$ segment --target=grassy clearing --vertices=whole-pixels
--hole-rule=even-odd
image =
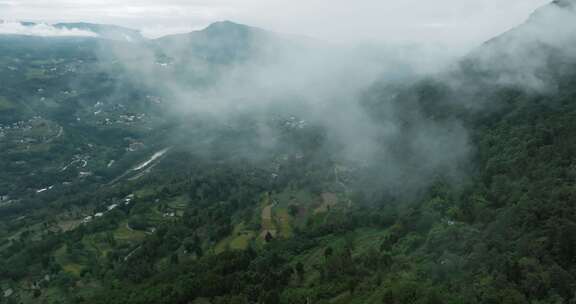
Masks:
[[[128,226],[127,222],[122,222],[117,230],[114,231],[114,238],[119,241],[132,242],[139,242],[143,240],[146,236],[145,232],[129,229]]]
[[[180,210],[184,210],[188,204],[188,198],[186,195],[182,195],[175,198],[175,199],[168,203],[168,206],[173,209]]]
[[[242,250],[247,249],[250,243],[254,240],[257,235],[255,231],[247,230],[244,223],[240,223],[234,227],[232,235],[221,241],[216,245],[215,249],[216,253],[220,253],[225,251],[228,249],[238,250]]]
[[[308,206],[315,202],[317,199],[310,192],[301,190],[295,191],[287,190],[282,192],[275,195],[275,199],[276,199],[280,206],[286,207],[292,204]]]
[[[100,234],[87,237],[83,240],[87,248],[93,251],[96,256],[101,257],[106,257],[107,255],[113,248],[108,242],[104,241],[104,234]]]
[[[52,77],[46,74],[46,70],[42,69],[35,68],[31,68],[27,70],[25,76],[27,80],[36,80],[34,79],[42,80],[49,79]]]
[[[267,235],[269,234],[273,237],[277,237],[278,231],[274,220],[273,213],[273,206],[270,198],[267,194],[262,203],[263,207],[261,211],[261,231],[259,237],[259,241],[261,245],[264,242]]]
[[[358,255],[366,253],[371,248],[379,249],[380,245],[385,237],[389,233],[388,230],[366,229],[361,229],[354,232],[355,235],[354,240],[354,255],[359,254]]]
[[[158,206],[155,206],[149,210],[145,215],[149,223],[155,226],[157,226],[163,222],[165,221],[165,219],[164,215],[158,208]]]
[[[61,265],[63,270],[66,272],[75,276],[80,276],[81,272],[83,268],[82,265],[75,263],[70,262],[67,255],[67,245],[63,246],[54,252],[54,257],[57,263]]]
[[[273,209],[272,205],[270,205],[263,208],[261,214],[261,225],[263,230],[276,230],[276,227],[274,223],[273,216]]]
[[[314,267],[314,265],[320,265],[325,263],[324,251],[328,246],[336,251],[343,250],[347,244],[347,236],[339,235],[330,235],[320,239],[317,246],[305,253],[292,258],[292,264],[294,265],[299,262],[305,265],[305,268],[308,269],[305,281],[311,282],[319,278],[319,273],[316,271],[311,271]],[[365,254],[371,249],[378,249],[382,239],[388,232],[387,230],[367,229],[359,229],[353,232],[352,240],[353,248],[353,256],[359,256]]]
[[[189,202],[189,198],[187,195],[183,195],[175,198],[167,204],[168,208],[175,212],[178,217],[184,216],[184,212]]]
[[[79,277],[83,268],[83,266],[79,264],[70,263],[62,266],[62,269],[66,272],[78,277]]]
[[[152,187],[146,187],[135,192],[135,195],[139,198],[146,198],[155,195],[156,193],[155,189]]]
[[[252,231],[242,231],[240,235],[236,236],[230,243],[230,248],[233,249],[243,250],[248,248],[249,245],[256,235],[256,233]]]
[[[65,301],[65,296],[62,292],[62,291],[57,288],[47,288],[42,290],[42,295],[41,299],[47,299],[42,302],[40,300],[36,299],[32,300],[36,302],[32,302],[34,303],[61,303]],[[52,299],[52,302],[48,301],[48,299]],[[23,301],[23,303],[31,303],[29,302]],[[56,300],[53,299],[58,299]]]
[[[296,191],[292,190],[285,190],[275,195],[274,198],[278,204],[277,208],[279,208],[277,216],[278,223],[284,236],[289,237],[293,235],[293,227],[299,227],[304,226],[308,215],[313,212],[316,207],[322,204],[322,200],[318,197],[307,191],[300,190]],[[291,206],[297,208],[298,212],[293,217],[283,211],[283,209],[288,210]]]
[[[278,225],[280,228],[280,236],[284,237],[285,238],[289,238],[293,236],[293,232],[292,221],[291,217],[289,214],[287,209],[283,208],[280,208],[276,210],[275,214],[275,218],[278,223]]]
[[[337,205],[339,200],[338,199],[337,195],[333,193],[325,192],[326,193],[322,193],[322,204],[318,208],[314,210],[314,213],[324,213],[328,211]]]
[[[61,221],[57,224],[60,229],[64,232],[70,231],[73,230],[79,226],[82,222],[82,220],[64,220],[66,221]]]
[[[61,264],[64,262],[65,257],[66,253],[67,245],[64,245],[58,249],[54,252],[54,256],[57,262]]]

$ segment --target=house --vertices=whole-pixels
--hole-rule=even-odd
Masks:
[[[124,203],[125,205],[129,205],[134,198],[135,197],[134,194],[132,194],[128,195],[128,196],[124,198]]]
[[[7,298],[14,294],[14,290],[10,288],[3,291],[3,297],[6,298]]]
[[[93,173],[91,172],[80,172],[79,175],[80,178],[85,178],[93,175]]]

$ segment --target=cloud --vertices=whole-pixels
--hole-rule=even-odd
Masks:
[[[98,34],[93,32],[80,30],[76,29],[71,29],[57,28],[52,25],[44,23],[37,24],[33,25],[23,25],[22,23],[18,22],[0,21],[0,34],[27,35],[33,36],[56,37],[68,36],[69,37],[98,37]]]
[[[103,1],[85,0],[54,0],[48,1],[26,0],[0,0],[0,19],[32,20],[53,22],[62,21],[82,21],[114,24],[137,28],[157,35],[168,34],[174,31],[203,27],[212,22],[222,20],[231,20],[280,32],[300,34],[333,41],[363,41],[412,42],[419,41],[431,43],[441,42],[449,45],[477,44],[520,23],[531,11],[550,0],[512,0],[504,2],[500,0],[444,0],[432,1],[410,0],[363,0],[353,1],[337,0],[333,1],[317,0],[171,0],[158,1],[148,0]]]
[[[527,77],[538,77],[537,71],[548,56],[534,57],[534,43],[564,49],[572,41],[575,23],[574,14],[552,7],[539,11],[522,27],[500,38],[510,42],[509,48],[502,49],[502,44],[496,45],[498,50],[505,52],[504,56],[489,47],[479,60],[489,60],[481,65],[505,68],[513,64],[512,70],[521,72],[520,78],[490,77],[489,82],[479,83],[473,75],[461,74],[445,74],[441,62],[448,63],[455,57],[447,56],[448,49],[412,45],[400,49],[376,44],[357,48],[347,48],[341,45],[316,45],[310,49],[289,49],[273,60],[258,60],[226,69],[214,83],[200,88],[165,77],[159,69],[170,69],[159,65],[155,56],[148,56],[149,61],[121,60],[138,80],[149,84],[153,91],[165,93],[165,98],[180,114],[192,117],[208,117],[213,121],[229,125],[240,114],[250,113],[249,117],[261,117],[259,124],[261,146],[253,145],[249,153],[251,157],[282,144],[281,136],[265,126],[270,117],[292,115],[324,130],[326,139],[323,155],[328,159],[355,168],[360,167],[374,174],[365,182],[373,184],[373,188],[399,193],[409,193],[424,189],[440,176],[457,181],[465,175],[474,151],[466,125],[462,120],[442,111],[457,102],[458,110],[483,111],[491,107],[482,96],[487,96],[500,85],[508,87],[516,83],[532,86]],[[190,59],[191,53],[185,60],[172,65],[185,78],[187,68],[195,72],[201,71],[201,63]],[[423,76],[429,76],[439,82],[428,85],[421,83]],[[431,28],[451,28],[454,21],[448,18],[444,24]],[[127,59],[133,58],[134,52],[117,55]],[[460,78],[475,83],[470,89]],[[179,49],[167,51],[172,54],[182,54]],[[476,9],[492,11],[490,7],[482,6]],[[243,141],[247,138],[235,138],[230,140]],[[158,83],[158,78],[167,79]],[[520,70],[516,64],[525,67]]]
[[[246,46],[258,55],[244,62],[227,65],[221,70],[203,62],[206,53],[194,54],[187,46],[189,42],[184,36],[174,40],[175,44],[165,43],[163,49],[171,60],[167,60],[146,49],[137,50],[120,47],[112,50],[136,83],[144,83],[151,92],[157,92],[165,102],[162,106],[172,110],[182,121],[206,120],[223,128],[239,130],[234,124],[246,117],[255,120],[257,132],[232,138],[213,149],[250,143],[250,149],[238,152],[233,149],[235,157],[253,159],[266,159],[270,152],[279,154],[297,151],[301,148],[285,140],[283,131],[276,128],[269,122],[287,119],[292,126],[303,120],[304,133],[317,128],[323,130],[323,139],[315,144],[325,159],[347,166],[369,171],[370,179],[367,188],[391,191],[399,195],[423,189],[436,178],[438,172],[453,177],[463,174],[459,167],[469,159],[470,149],[467,130],[457,121],[439,121],[429,118],[411,94],[397,99],[396,85],[407,88],[423,76],[439,72],[454,59],[446,50],[432,47],[407,46],[401,49],[384,45],[376,44],[354,47],[314,41],[304,45],[283,44],[284,38],[295,39],[299,37],[285,36],[270,40],[257,40],[256,45]],[[215,38],[206,42],[210,55],[228,45],[221,39]],[[181,140],[190,142],[191,151],[204,151],[193,144],[205,142],[199,138],[191,137]],[[273,50],[271,57],[265,50]],[[373,85],[379,89],[370,90]]]
[[[442,46],[446,42],[453,46],[478,44],[522,22],[533,9],[548,0],[511,0],[504,4],[499,0],[440,0],[433,3],[419,0],[394,1],[374,0],[345,1],[305,0],[253,0],[235,1],[227,0],[197,1],[167,0],[160,2],[128,0],[119,5],[110,0],[98,1],[55,0],[49,4],[24,0],[10,9],[15,17],[46,18],[59,18],[112,23],[137,27],[152,35],[176,29],[182,31],[221,19],[231,19],[281,32],[295,33],[347,42],[370,41],[378,42],[355,48],[345,45],[325,44],[311,48],[281,50],[279,58],[262,58],[215,72],[200,59],[206,56],[184,53],[178,48],[167,50],[167,54],[181,54],[180,58],[161,62],[156,53],[149,50],[123,49],[124,43],[112,51],[136,82],[147,84],[150,91],[159,93],[167,106],[186,118],[200,117],[227,126],[246,113],[258,120],[260,146],[254,145],[249,153],[251,157],[282,143],[280,135],[266,124],[278,113],[304,120],[310,125],[322,127],[326,134],[325,152],[337,161],[365,168],[374,172],[374,188],[403,192],[422,189],[435,180],[439,172],[455,178],[460,175],[472,152],[469,136],[463,122],[447,117],[429,115],[426,106],[428,96],[420,96],[414,84],[424,75],[435,74],[459,52],[466,49]],[[215,79],[214,83],[190,86],[196,80]],[[402,48],[385,46],[381,42],[410,44]],[[248,138],[233,138],[240,143]],[[214,44],[228,39],[214,39]],[[183,43],[191,42],[184,39],[177,39]]]
[[[13,7],[18,5],[18,2],[16,1],[12,1],[2,0],[4,1],[0,1],[0,6],[9,7]]]

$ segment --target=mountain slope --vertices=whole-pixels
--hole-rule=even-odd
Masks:
[[[0,286],[8,302],[115,303],[420,303],[572,303],[576,298],[576,214],[574,207],[576,172],[576,72],[569,49],[573,34],[551,36],[572,17],[572,1],[556,1],[532,16],[525,24],[481,46],[462,62],[462,68],[450,74],[407,84],[367,84],[358,103],[367,114],[359,124],[373,120],[379,131],[378,162],[350,162],[342,159],[339,150],[347,148],[330,141],[334,130],[321,123],[328,117],[341,126],[356,113],[343,108],[344,115],[331,117],[330,108],[345,105],[330,102],[320,118],[279,112],[240,112],[225,119],[209,115],[167,115],[160,109],[171,96],[144,80],[148,66],[131,70],[116,62],[119,57],[83,58],[79,55],[47,57],[0,57],[27,70],[16,93],[34,92],[35,109],[47,117],[1,130],[2,158],[0,175]],[[284,43],[285,39],[245,26],[223,21],[198,32],[156,40],[142,53],[127,52],[135,60],[150,55],[154,68],[178,80],[178,69],[201,62],[222,72],[253,59],[264,39]],[[474,149],[473,163],[462,163],[453,155],[464,132]],[[38,67],[75,63],[70,76],[39,75]],[[427,186],[409,192],[413,178]],[[75,93],[61,91],[75,79]],[[450,174],[463,165],[468,176]],[[448,163],[429,156],[440,151]],[[365,137],[372,134],[354,133],[350,137]],[[400,167],[398,175],[383,175]],[[274,48],[263,50],[274,56]],[[543,87],[525,79],[538,80]],[[43,41],[25,40],[32,45]]]
[[[531,15],[525,23],[485,43],[469,55],[466,61],[468,68],[476,69],[479,74],[497,75],[492,81],[506,85],[538,90],[547,89],[547,85],[553,85],[556,80],[574,71],[576,44],[576,39],[574,35],[576,31],[576,11],[574,1],[556,1],[539,9]]]
[[[181,60],[190,60],[187,57],[193,56],[213,64],[228,64],[245,62],[251,59],[266,56],[272,56],[284,46],[290,44],[295,44],[296,41],[290,41],[291,38],[257,28],[235,23],[229,21],[215,22],[202,30],[186,34],[172,35],[156,39],[155,43],[171,57]]]

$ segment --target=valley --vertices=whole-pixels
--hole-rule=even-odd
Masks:
[[[553,304],[576,302],[576,187],[576,61],[569,53],[576,45],[573,34],[556,41],[550,33],[567,26],[562,21],[576,16],[576,6],[570,0],[548,3],[515,30],[499,35],[441,72],[420,74],[406,63],[379,61],[364,53],[226,21],[190,33],[150,39],[128,28],[82,23],[60,23],[54,28],[91,32],[88,36],[47,37],[0,34],[0,303],[70,303],[293,304],[326,303],[444,304],[460,303]],[[530,69],[508,56],[526,59],[530,53]]]

